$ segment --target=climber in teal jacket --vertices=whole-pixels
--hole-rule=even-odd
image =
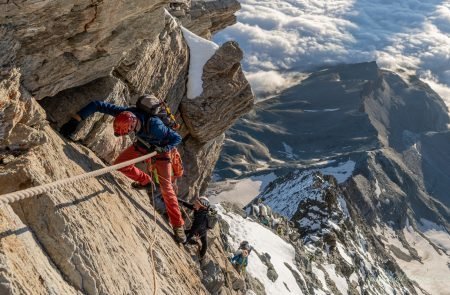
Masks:
[[[241,274],[245,273],[245,270],[248,264],[248,258],[249,252],[246,250],[239,249],[230,260],[230,261],[238,272]]]

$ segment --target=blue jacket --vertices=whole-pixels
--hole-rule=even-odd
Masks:
[[[246,266],[248,265],[248,257],[244,257],[239,251],[231,258],[231,262],[234,264]]]
[[[179,134],[165,125],[158,117],[149,115],[141,111],[134,107],[129,107],[119,106],[103,101],[92,101],[77,113],[83,120],[96,112],[100,112],[108,115],[115,116],[124,111],[129,111],[136,115],[137,118],[141,121],[142,125],[141,129],[135,135],[150,145],[161,147],[166,151],[173,149],[176,146],[181,143],[182,138]]]

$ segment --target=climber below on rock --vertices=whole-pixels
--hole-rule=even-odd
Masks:
[[[194,216],[192,222],[191,229],[184,231],[187,237],[185,243],[196,243],[195,238],[199,238],[201,243],[200,253],[199,254],[201,262],[206,253],[208,245],[207,242],[207,230],[211,228],[208,225],[208,215],[210,208],[210,204],[209,200],[205,197],[200,197],[195,200],[193,204],[187,202],[179,199],[178,202],[185,207],[189,209],[194,211]]]
[[[230,260],[233,265],[238,272],[239,274],[244,275],[245,273],[246,268],[248,264],[248,259],[249,251],[244,249],[239,249]]]
[[[172,182],[172,169],[169,152],[181,143],[182,138],[179,134],[167,126],[158,116],[160,112],[160,101],[153,95],[146,94],[140,97],[138,101],[147,101],[147,105],[155,106],[151,109],[147,109],[136,107],[129,107],[119,106],[103,101],[94,101],[88,104],[83,108],[61,127],[60,132],[64,137],[70,137],[76,130],[80,122],[96,112],[107,114],[115,117],[113,122],[114,134],[116,136],[135,135],[136,140],[133,144],[121,152],[114,162],[116,164],[139,157],[148,153],[156,151],[157,155],[153,158],[148,160],[153,162],[158,174],[159,183],[162,195],[168,214],[170,223],[173,227],[175,238],[180,243],[185,242],[184,223],[179,207],[176,194]],[[118,170],[136,182],[131,185],[137,189],[144,189],[148,188],[152,185],[150,176],[146,173],[139,169],[135,165],[131,165]]]

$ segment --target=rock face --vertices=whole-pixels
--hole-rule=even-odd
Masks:
[[[0,209],[2,219],[1,254],[2,276],[5,294],[19,294],[29,286],[25,281],[37,279],[35,294],[81,293],[86,294],[127,294],[134,293],[149,294],[154,288],[152,262],[148,254],[149,246],[155,237],[157,241],[153,247],[158,288],[174,294],[200,294],[205,293],[189,257],[172,240],[167,222],[154,213],[147,196],[128,189],[129,181],[117,173],[84,183],[82,186],[71,186],[9,205],[3,205]],[[2,157],[0,185],[2,192],[8,192],[53,181],[102,167],[102,163],[90,150],[65,141],[48,126],[36,125],[31,120],[25,126],[46,137],[46,143],[37,145],[21,154],[11,154]],[[22,100],[6,97],[11,105],[4,113],[8,114],[21,106]],[[12,79],[9,85],[9,92],[26,96],[19,88],[18,79]],[[40,106],[31,105],[22,110],[26,113]],[[21,124],[20,120],[12,127],[13,132]],[[21,265],[21,270],[17,271],[17,265]],[[23,249],[16,253],[13,249]]]
[[[44,133],[39,130],[44,125],[45,113],[39,106],[29,93],[21,90],[19,84],[20,74],[17,68],[7,72],[1,73],[0,92],[0,97],[1,101],[0,108],[0,150],[23,151],[46,142],[46,137]]]
[[[185,99],[182,103],[181,108],[183,119],[187,126],[192,136],[201,142],[206,142],[216,137],[224,132],[228,127],[226,122],[235,122],[238,118],[240,114],[250,111],[253,105],[254,97],[250,86],[246,80],[239,62],[243,58],[243,53],[236,43],[230,41],[221,46],[210,60],[205,64],[203,75],[203,92],[200,97],[191,100]],[[225,84],[219,81],[227,81]]]
[[[191,118],[190,110],[184,111],[178,107],[185,99],[189,52],[177,20],[165,14],[164,7],[169,1],[94,2],[90,1],[56,3],[45,1],[27,1],[19,3],[9,2],[1,4],[0,33],[0,169],[0,194],[15,191],[94,170],[104,166],[102,161],[111,162],[124,147],[130,145],[131,139],[112,137],[111,118],[98,113],[82,123],[74,137],[77,143],[61,138],[55,131],[83,106],[92,100],[104,100],[121,105],[131,105],[143,92],[152,92],[164,99],[182,124],[183,143],[180,147],[185,165],[186,175],[179,184],[181,196],[191,197],[203,192],[220,151],[227,122],[221,122],[220,131],[209,125],[211,136],[202,138],[192,134],[182,117]],[[129,189],[130,181],[117,172],[77,185],[69,186],[9,205],[0,205],[0,294],[151,294],[155,289],[157,294],[207,294],[208,290],[203,287],[201,275],[191,257],[173,241],[167,221],[153,210],[149,196]],[[242,55],[228,59],[223,55],[210,63],[214,67],[223,62],[226,67],[239,67],[236,75],[223,68],[224,79],[204,74],[205,83],[229,83],[235,91],[250,91],[239,65]],[[226,118],[229,127],[238,116],[249,110],[254,96],[241,96],[243,103],[250,107],[234,109],[235,114]],[[216,99],[208,102],[215,106],[223,94],[213,91],[209,85],[204,91]],[[237,294],[232,285],[227,283],[219,288],[223,294]],[[237,105],[238,99],[227,91],[224,106],[231,100]],[[225,268],[226,258],[217,265]],[[201,18],[197,24],[203,26]]]
[[[192,5],[189,11],[181,20],[184,26],[198,35],[209,39],[214,33],[226,27],[236,23],[236,16],[233,14],[240,9],[240,3],[236,0],[207,1],[199,0],[193,0]]]
[[[14,62],[26,75],[22,76],[23,85],[38,99],[48,96],[52,96],[65,89],[85,84],[95,79],[108,75],[111,70],[111,66],[119,63],[123,56],[130,48],[130,43],[139,44],[145,39],[154,40],[160,33],[164,26],[164,19],[163,6],[167,2],[156,0],[117,3],[113,1],[94,1],[86,0],[75,2],[69,1],[59,2],[39,1],[31,2],[27,1],[19,4],[9,2],[2,4],[2,16],[1,20],[2,30],[11,40],[3,45],[8,47],[2,48],[1,52],[9,52],[8,57],[3,64]]]

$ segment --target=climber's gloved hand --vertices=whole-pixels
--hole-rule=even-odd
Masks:
[[[76,120],[75,118],[71,118],[70,120],[63,125],[62,125],[60,129],[60,133],[65,137],[69,137],[74,133],[77,128],[80,121]]]
[[[172,127],[173,130],[177,130],[181,129],[181,125],[177,123],[174,123]]]
[[[158,153],[163,153],[167,151],[166,148],[157,146],[154,146],[153,149],[153,151],[156,151]]]

